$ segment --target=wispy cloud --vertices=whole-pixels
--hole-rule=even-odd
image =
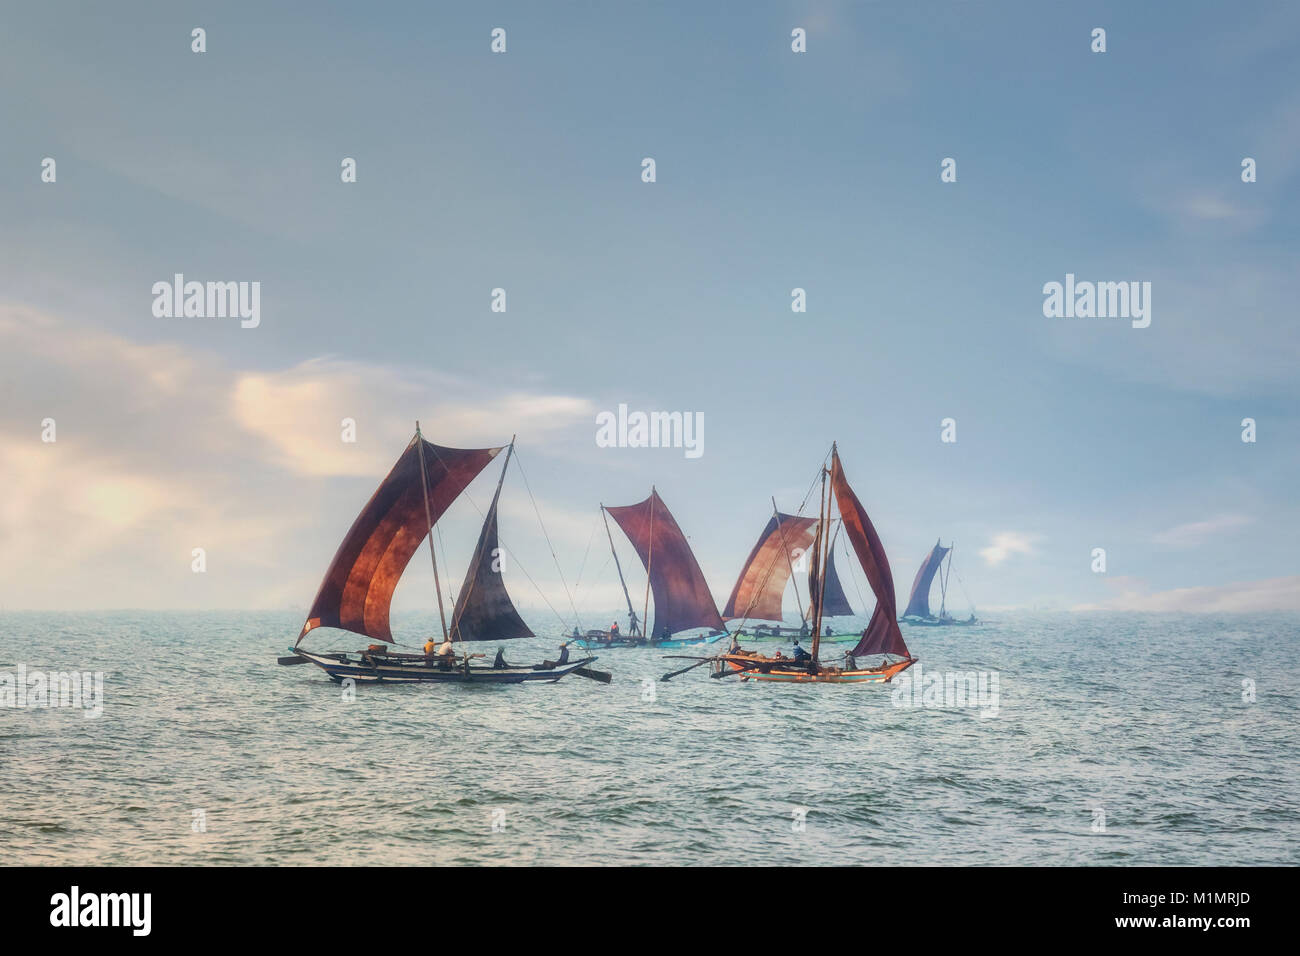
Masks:
[[[285,370],[238,375],[232,386],[235,417],[246,430],[262,439],[278,464],[301,475],[379,475],[391,465],[394,447],[400,449],[413,433],[415,415],[424,414],[423,430],[441,444],[477,447],[489,442],[508,443],[511,429],[520,431],[539,443],[555,432],[589,424],[595,406],[585,398],[497,388],[497,383],[472,383],[424,371],[324,358],[314,359]],[[357,443],[345,444],[339,438],[344,418],[356,422]],[[394,409],[406,410],[411,419],[394,416]]]
[[[1190,548],[1198,546],[1214,537],[1247,526],[1255,520],[1249,516],[1237,514],[1223,514],[1209,519],[1181,524],[1153,535],[1153,540],[1158,544],[1173,548]]]
[[[989,545],[981,549],[979,553],[989,565],[995,566],[1002,563],[1014,554],[1033,554],[1038,536],[1014,531],[1003,531],[994,535]]]
[[[588,436],[593,408],[582,398],[435,377],[412,367],[315,359],[284,370],[238,373],[210,354],[173,345],[146,345],[63,322],[30,309],[0,306],[0,354],[23,356],[4,380],[5,414],[0,417],[0,473],[6,477],[0,503],[0,602],[10,607],[258,607],[307,600],[318,582],[315,578],[366,495],[400,453],[420,415],[431,439],[474,447],[509,440],[512,429],[547,437],[569,428]],[[539,504],[551,533],[568,542],[589,537],[590,516],[568,515],[542,499]],[[538,531],[530,503],[524,516],[517,501],[510,505],[512,537],[525,545]],[[342,442],[340,422],[345,416],[357,419],[357,443]],[[194,547],[206,549],[207,573],[193,574],[190,556]],[[41,422],[54,418],[58,440],[43,443]],[[544,574],[550,555],[544,554],[529,564]],[[469,508],[462,517],[469,525],[477,521]]]

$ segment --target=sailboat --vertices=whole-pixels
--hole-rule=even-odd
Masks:
[[[810,571],[808,580],[810,603],[806,614],[800,599],[794,556],[807,554],[813,545],[820,519],[780,513],[773,498],[773,513],[746,561],[722,613],[725,621],[742,621],[735,634],[752,641],[783,641],[793,638],[806,638],[810,636],[811,598],[817,586],[814,571]],[[853,613],[834,568],[833,550],[828,554],[824,605],[824,616],[849,615]],[[801,618],[801,627],[784,627],[783,601],[787,585],[793,583],[796,607]],[[828,626],[822,636],[822,642],[857,641],[857,634],[837,634]],[[747,627],[750,620],[777,622]]]
[[[641,502],[626,506],[600,506],[606,517],[606,530],[628,609],[629,630],[590,630],[580,642],[583,647],[630,647],[634,646],[679,647],[718,639],[727,633],[703,574],[684,534],[653,486],[650,496]],[[632,544],[648,573],[642,618],[637,617],[608,524],[608,517],[612,517]],[[648,620],[651,591],[654,598],[655,629],[643,632],[641,621]],[[684,631],[706,627],[711,629],[708,634],[679,638],[673,636]]]
[[[938,538],[935,545],[926,556],[916,574],[908,602],[901,619],[908,624],[935,626],[960,626],[978,623],[975,617],[973,607],[969,619],[959,620],[948,614],[946,607],[946,591],[951,568],[953,546],[943,548]],[[941,590],[941,603],[938,616],[931,614],[929,606],[929,596],[936,574],[939,579]],[[945,556],[947,559],[947,569],[943,570]]]
[[[814,535],[812,558],[814,569],[825,567],[831,538],[825,532],[833,505],[838,507],[841,523],[878,602],[869,623],[852,650],[843,655],[843,666],[822,662],[819,656],[822,641],[819,634],[825,611],[826,579],[818,574],[814,579],[811,654],[798,659],[784,657],[779,651],[770,657],[750,650],[732,648],[725,653],[700,659],[699,663],[664,676],[662,680],[707,663],[711,665],[714,677],[740,676],[742,680],[801,683],[886,683],[917,661],[907,647],[898,624],[892,575],[884,548],[866,512],[847,480],[834,443],[830,453],[831,468],[820,468],[821,490],[820,515]],[[856,659],[879,656],[880,662],[863,668]]]
[[[316,664],[336,683],[351,679],[359,683],[519,683],[527,681],[555,681],[573,672],[607,682],[608,675],[587,669],[594,657],[530,665],[505,663],[502,651],[491,666],[473,663],[486,655],[467,651],[470,643],[534,637],[513,606],[499,571],[497,506],[514,445],[482,449],[458,449],[436,445],[423,438],[417,421],[415,435],[354,522],[334,556],[289,657],[279,657],[279,664]],[[507,456],[448,628],[432,537],[433,527],[457,497],[503,449]],[[387,648],[394,643],[389,623],[390,604],[396,587],[418,546],[428,538],[443,637],[460,646],[460,653],[447,656],[396,653]],[[301,646],[304,639],[319,628],[341,628],[380,642],[358,652],[308,651]]]

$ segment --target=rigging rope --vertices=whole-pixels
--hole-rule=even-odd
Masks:
[[[572,594],[569,589],[553,546],[545,527],[541,514],[532,492],[517,449],[514,454],[515,461],[519,470],[535,512],[545,540],[553,558],[561,582],[574,615],[574,622],[577,627],[581,628],[581,621]]]
[[[580,569],[576,580],[574,589],[575,591],[579,588],[585,568],[590,552],[591,546],[601,523],[599,514],[593,524],[592,532],[589,538]]]
[[[568,630],[568,624],[551,603],[545,594],[536,583],[523,564],[509,547],[502,539],[498,527],[498,546],[506,551],[532,585],[547,606],[555,615],[560,622],[563,630]],[[467,490],[462,491],[461,496],[468,500],[478,513],[486,520],[486,514],[477,504]],[[450,470],[448,466],[438,453],[436,445],[429,443],[439,461],[443,463],[443,467]],[[517,459],[518,455],[516,448],[515,456]]]
[[[766,587],[775,566],[777,555],[773,555],[762,578],[762,583],[750,600],[744,614],[740,617],[741,623],[737,630],[742,630],[747,625],[749,614],[757,600],[758,594]],[[830,456],[829,450],[810,485],[795,515],[796,517],[801,516],[821,475]]]

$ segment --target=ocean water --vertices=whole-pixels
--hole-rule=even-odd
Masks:
[[[72,709],[0,709],[0,853],[7,864],[1121,864],[1293,864],[1300,860],[1300,620],[1293,616],[1008,615],[974,628],[904,628],[925,673],[996,672],[998,708],[904,706],[892,687],[767,685],[708,679],[704,667],[664,683],[642,683],[690,662],[663,658],[692,651],[606,650],[597,665],[614,673],[610,686],[572,677],[553,685],[361,687],[352,702],[315,667],[275,665],[301,624],[294,613],[160,613],[0,614],[0,674],[16,669],[105,671],[103,715],[93,720]],[[555,651],[556,637],[509,645],[510,660],[528,661]],[[361,639],[319,631],[312,647],[353,649]]]

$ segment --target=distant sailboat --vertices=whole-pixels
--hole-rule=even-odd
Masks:
[[[807,638],[810,634],[811,602],[807,614],[803,609],[796,577],[795,554],[804,559],[813,546],[820,520],[781,513],[773,499],[773,514],[747,558],[721,616],[728,621],[741,620],[741,626],[735,633],[751,641],[783,641],[790,638]],[[853,614],[831,561],[827,566],[824,611],[825,616]],[[783,604],[786,588],[793,581],[797,609],[801,618],[801,627],[783,627]],[[857,640],[857,635],[832,633],[822,634],[823,641],[842,641]],[[817,588],[814,572],[809,572],[808,591],[810,601]],[[751,620],[777,622],[773,625],[761,624],[749,629],[747,622]]]
[[[635,549],[647,572],[647,586],[643,618],[648,617],[650,594],[654,596],[654,629],[647,634],[642,632],[606,521],[607,535],[627,604],[629,621],[629,633],[613,629],[588,631],[582,643],[585,647],[678,646],[700,643],[725,634],[724,626],[702,572],[685,536],[653,486],[650,496],[642,502],[627,506],[602,506],[602,512],[615,520]],[[697,628],[710,628],[710,634],[675,640],[673,634]]]
[[[822,641],[818,633],[824,617],[829,575],[814,574],[811,654],[789,659],[779,653],[769,656],[734,646],[723,654],[696,659],[698,663],[661,677],[662,681],[704,664],[712,665],[712,677],[740,676],[742,680],[805,683],[876,683],[889,681],[917,661],[908,650],[899,627],[892,575],[884,548],[857,496],[847,482],[835,445],[831,446],[831,468],[820,468],[822,489],[819,517],[814,534],[812,557],[814,571],[827,565],[831,536],[821,533],[830,520],[832,506],[838,506],[842,525],[878,602],[868,625],[851,651],[843,655],[843,666],[824,663],[818,658]],[[873,666],[862,667],[857,658],[878,655],[882,660]]]
[[[595,657],[536,665],[508,665],[500,655],[491,667],[470,662],[485,655],[462,650],[464,643],[515,639],[534,636],[517,612],[493,563],[497,558],[497,504],[514,445],[483,449],[457,449],[435,445],[423,439],[417,422],[416,434],[352,525],[328,569],[290,657],[280,657],[279,664],[315,663],[336,683],[350,678],[360,683],[432,683],[455,682],[512,683],[555,680],[574,672],[607,682],[608,675],[585,668]],[[448,629],[432,540],[432,527],[466,487],[504,449],[506,460]],[[388,619],[393,593],[416,549],[428,538],[443,637],[462,644],[461,655],[438,656],[390,652],[385,645],[394,643]],[[301,647],[303,639],[319,628],[345,629],[379,642],[359,652],[308,652]]]
[[[936,626],[958,626],[978,623],[975,617],[973,607],[969,619],[958,620],[949,615],[946,608],[946,598],[948,578],[951,572],[952,545],[945,549],[937,539],[936,544],[926,556],[916,574],[907,606],[900,620],[913,624]],[[929,606],[929,596],[936,574],[939,578],[941,593],[941,602],[938,616],[931,614]],[[948,560],[947,570],[943,569],[945,556]]]

